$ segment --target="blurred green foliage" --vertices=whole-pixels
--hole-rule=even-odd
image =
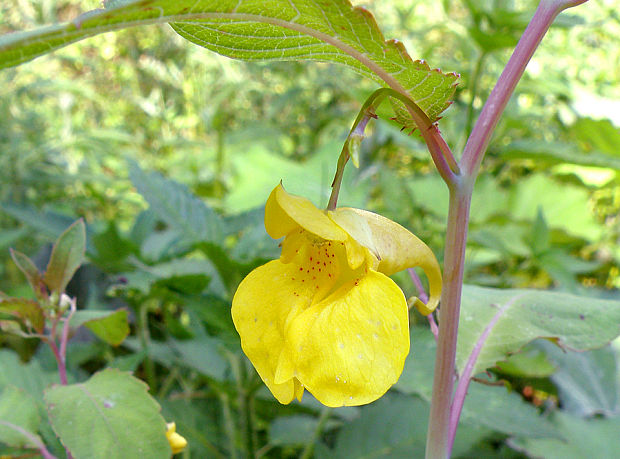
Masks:
[[[49,243],[79,216],[87,221],[87,256],[91,264],[80,270],[68,289],[84,310],[129,306],[132,335],[118,348],[79,334],[69,350],[70,372],[79,378],[104,368],[130,370],[143,379],[190,446],[184,457],[240,457],[250,445],[266,458],[294,457],[315,441],[315,457],[411,457],[411,450],[423,450],[428,403],[423,388],[402,382],[384,398],[369,407],[334,409],[324,423],[320,405],[307,396],[301,404],[278,406],[241,353],[228,308],[236,285],[252,268],[279,254],[277,243],[263,233],[261,206],[280,179],[291,193],[303,194],[324,207],[340,147],[360,106],[376,85],[341,67],[314,63],[243,63],[220,57],[186,42],[166,26],[148,26],[95,37],[0,74],[0,290],[12,296],[26,295],[28,285],[9,257],[9,246],[32,256],[43,267],[49,259]],[[563,13],[532,60],[495,133],[474,192],[465,282],[486,286],[550,288],[600,298],[620,299],[620,62],[620,15],[613,1],[600,1]],[[455,457],[518,457],[544,455],[585,428],[591,438],[605,438],[618,425],[618,346],[584,357],[561,357],[543,345],[494,371],[515,392],[497,391],[486,411],[469,402],[454,450]],[[387,37],[400,39],[414,58],[425,58],[431,66],[461,73],[462,80],[453,105],[438,126],[456,153],[461,149],[482,105],[534,9],[536,1],[367,1]],[[399,127],[382,118],[372,126],[362,146],[361,168],[347,170],[339,203],[375,210],[407,226],[442,256],[448,194],[419,138],[399,133]],[[0,34],[69,19],[98,6],[98,1],[8,0],[0,4]],[[44,387],[54,366],[50,352],[32,342],[0,334],[0,344],[13,349],[29,363],[20,365],[6,349],[0,353],[1,367],[31,378],[30,386]],[[556,375],[578,375],[581,367],[598,374],[606,399],[579,399],[574,394],[591,382]],[[433,352],[429,334],[413,328],[416,364],[433,363],[423,351]],[[611,458],[602,441],[592,441],[590,457]],[[416,292],[403,272],[395,277],[408,296]],[[55,453],[62,454],[51,431],[40,432]],[[518,413],[513,429],[496,421]],[[526,428],[534,418],[540,425],[538,436]],[[537,402],[528,395],[527,387],[538,390]],[[26,392],[40,404],[36,388]]]

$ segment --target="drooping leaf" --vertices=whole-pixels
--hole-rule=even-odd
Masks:
[[[65,291],[66,286],[84,260],[84,256],[86,247],[86,234],[84,222],[80,219],[74,223],[62,233],[55,243],[51,255],[43,280],[51,291],[59,294]]]
[[[498,311],[502,310],[500,317],[487,338],[476,362],[473,374],[493,366],[507,356],[518,351],[526,344],[538,338],[552,338],[562,347],[572,350],[589,350],[604,346],[620,334],[620,302],[572,295],[556,292],[531,290],[493,289],[465,286],[463,292],[457,351],[457,366],[460,372],[464,366],[482,332]]]
[[[0,315],[5,314],[14,317],[28,329],[31,329],[38,333],[42,333],[44,328],[45,321],[43,311],[41,307],[36,301],[22,298],[4,298],[0,300]]]
[[[45,290],[43,282],[43,277],[31,259],[24,254],[16,250],[10,249],[10,253],[12,258],[15,263],[26,277],[33,291],[38,298],[42,295]]]
[[[229,57],[250,60],[295,60],[308,59],[343,64],[362,74],[409,96],[417,103],[433,122],[449,104],[458,76],[431,69],[424,61],[413,61],[399,40],[386,41],[371,13],[365,8],[352,6],[348,0],[336,0],[328,2],[316,2],[308,0],[231,0],[209,1],[180,0],[173,2],[165,0],[137,0],[119,3],[110,8],[91,11],[83,14],[69,23],[45,27],[34,31],[15,33],[0,38],[0,68],[13,66],[90,36],[135,25],[170,22],[175,30],[190,41]]]
[[[116,346],[122,343],[129,333],[128,312],[126,309],[122,308],[115,311],[97,310],[80,310],[75,312],[70,322],[71,328],[77,328],[83,325],[94,333],[98,337],[102,340],[112,345]]]
[[[37,433],[41,421],[36,403],[26,392],[15,386],[8,385],[3,388],[0,387],[0,442],[13,447],[35,447],[42,442]]]
[[[127,373],[109,369],[95,374],[84,383],[61,386],[54,386],[45,392],[45,399],[53,428],[63,442],[76,458],[109,459],[128,459],[138,457],[169,459],[171,455],[170,446],[165,436],[165,422],[160,413],[160,408],[156,401],[147,393],[147,385]]]
[[[158,217],[172,228],[180,232],[185,239],[193,243],[202,242],[221,243],[223,236],[223,224],[220,217],[202,201],[195,196],[183,185],[165,178],[160,173],[152,172],[148,173],[142,170],[135,162],[130,162],[130,175],[132,182],[138,191],[150,205],[152,210]]]

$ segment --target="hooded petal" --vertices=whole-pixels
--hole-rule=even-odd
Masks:
[[[286,404],[291,402],[294,397],[302,397],[294,379],[274,383],[276,368],[287,358],[288,353],[284,351],[287,345],[285,337],[287,325],[303,308],[308,302],[307,296],[290,281],[295,273],[296,266],[292,264],[284,264],[276,260],[254,269],[240,284],[234,296],[232,304],[232,319],[240,336],[243,350],[254,366],[264,382],[279,402]]]
[[[347,234],[312,203],[308,199],[288,194],[280,183],[271,193],[267,201],[265,209],[265,227],[268,234],[274,239],[278,239],[288,234],[296,228],[300,227],[313,234],[326,240],[343,241],[347,240]]]
[[[429,300],[426,305],[417,299],[415,305],[422,314],[427,315],[435,309],[440,299],[442,283],[440,267],[433,253],[426,244],[402,226],[380,215],[365,210],[350,208],[338,208],[330,214],[331,218],[348,233],[361,244],[365,246],[380,260],[376,269],[388,276],[404,269],[417,266],[423,269],[429,281]]]
[[[288,340],[294,359],[295,377],[322,403],[328,406],[358,405],[372,402],[385,393],[398,379],[403,369],[405,359],[409,351],[408,310],[403,293],[393,281],[383,274],[370,270],[364,277],[348,282],[322,301],[310,307],[292,319],[288,334]]]

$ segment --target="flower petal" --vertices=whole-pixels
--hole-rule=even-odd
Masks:
[[[232,304],[232,319],[240,336],[243,350],[254,366],[264,382],[279,402],[286,404],[291,402],[294,397],[301,398],[301,394],[293,378],[276,384],[275,373],[277,368],[289,354],[284,351],[287,345],[285,338],[288,321],[300,312],[309,300],[303,291],[298,292],[291,279],[295,272],[296,266],[292,264],[283,264],[277,259],[253,270],[240,284],[234,296]]]
[[[278,239],[288,234],[299,226],[311,233],[326,240],[343,241],[347,240],[347,234],[312,203],[308,199],[288,194],[280,183],[271,193],[265,206],[265,227],[268,234],[274,239]]]
[[[385,393],[398,379],[403,369],[405,359],[409,351],[408,311],[404,295],[395,283],[383,274],[370,270],[365,276],[347,283],[321,302],[310,307],[292,319],[288,334],[288,341],[294,357],[295,376],[320,402],[328,406],[359,405],[372,402]]]
[[[429,282],[429,299],[426,305],[418,299],[415,304],[422,314],[427,315],[435,309],[439,302],[442,284],[441,271],[438,263],[433,253],[426,244],[402,226],[380,215],[364,210],[352,208],[339,208],[329,215],[347,232],[361,244],[367,247],[379,260],[377,271],[390,275],[407,268],[419,266],[424,270]],[[352,217],[351,213],[357,214],[367,224],[360,224],[358,220]]]

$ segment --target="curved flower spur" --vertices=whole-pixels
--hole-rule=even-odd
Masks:
[[[407,301],[402,291],[388,276],[409,267],[418,266],[425,270],[430,286],[430,300],[425,304],[417,298],[414,304],[422,314],[429,314],[437,307],[441,291],[441,275],[438,263],[431,250],[419,239],[400,225],[382,216],[361,209],[339,208],[332,211],[321,211],[307,199],[288,194],[280,184],[270,193],[265,210],[265,228],[274,240],[283,237],[281,257],[255,269],[241,282],[233,298],[232,317],[240,337],[243,350],[255,367],[259,375],[278,401],[285,404],[302,397],[305,388],[323,404],[331,407],[367,404],[378,399],[397,381],[402,371],[410,345]]]

